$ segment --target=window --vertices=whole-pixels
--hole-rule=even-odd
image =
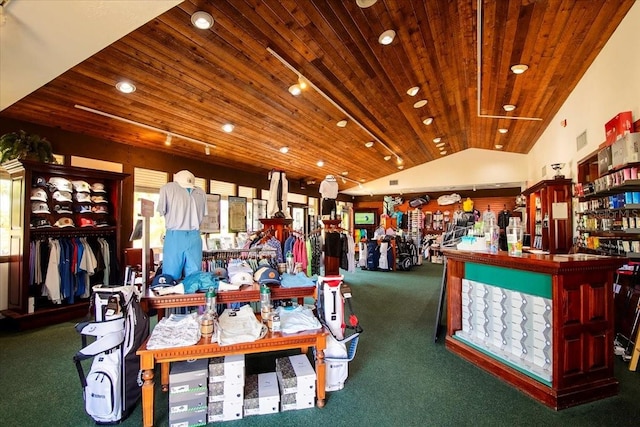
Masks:
[[[150,220],[150,245],[154,251],[160,253],[163,246],[162,239],[165,229],[164,218],[155,212],[159,198],[159,191],[161,187],[167,183],[167,173],[159,171],[140,168],[134,168],[134,200],[133,225],[140,217],[140,199],[148,199],[154,201],[154,215]],[[142,240],[134,240],[133,247],[138,248],[142,248]]]
[[[225,247],[233,247],[235,244],[234,239],[235,235],[229,232],[229,213],[228,196],[236,196],[236,184],[221,181],[211,180],[209,194],[218,194],[221,196],[220,205],[220,233],[213,233],[209,235],[209,238],[218,239],[223,242]]]
[[[87,158],[76,156],[71,156],[71,166],[107,171],[122,173],[123,171],[123,165],[119,163],[112,162]]]

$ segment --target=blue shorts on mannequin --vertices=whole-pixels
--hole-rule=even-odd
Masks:
[[[163,273],[169,275],[177,280],[196,272],[201,271],[202,265],[202,243],[199,230],[167,230],[166,233],[163,248],[163,265],[162,269]]]

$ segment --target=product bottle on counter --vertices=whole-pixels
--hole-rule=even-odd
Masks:
[[[486,250],[492,253],[497,253],[499,248],[499,229],[496,224],[494,219],[490,217],[489,223],[485,224],[485,228],[484,232],[485,234]]]
[[[205,298],[206,307],[204,312],[201,317],[200,323],[200,327],[201,337],[210,342],[214,333],[216,313],[215,314],[216,300],[216,293],[214,288],[210,287],[206,293]]]
[[[293,253],[290,251],[288,251],[285,257],[286,263],[286,272],[290,274],[295,274],[295,265]]]
[[[261,314],[262,322],[267,324],[270,316],[271,308],[271,295],[270,288],[266,285],[261,285],[260,290],[260,296]]]

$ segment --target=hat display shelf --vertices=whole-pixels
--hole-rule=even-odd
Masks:
[[[10,206],[8,292],[8,307],[2,313],[16,329],[28,329],[75,319],[87,314],[89,307],[89,299],[75,298],[73,303],[54,304],[41,294],[39,285],[30,286],[29,262],[31,255],[31,243],[39,240],[81,237],[106,237],[114,242],[116,253],[121,261],[121,242],[120,233],[123,179],[129,174],[90,169],[16,158],[0,165],[10,176],[9,202]],[[73,181],[85,181],[91,185],[100,184],[94,189],[100,189],[107,202],[107,213],[91,212],[78,208],[82,205],[95,206],[90,203],[81,203],[76,200],[76,189],[63,188],[59,193],[69,193],[74,195],[73,200],[62,202],[52,197],[57,187]],[[46,201],[36,200],[37,209],[32,208],[32,190],[35,185],[45,191]],[[60,202],[73,207],[73,214],[55,209]],[[108,284],[120,284],[122,278],[112,274]],[[42,204],[47,204],[48,210],[44,209]]]

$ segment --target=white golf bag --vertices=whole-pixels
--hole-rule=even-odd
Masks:
[[[331,334],[328,338],[325,353],[326,370],[325,387],[326,391],[334,391],[342,389],[348,376],[348,363],[355,357],[359,336],[363,331],[356,316],[353,312],[351,304],[351,289],[344,283],[342,274],[337,276],[319,276],[317,283],[317,312],[321,322],[330,330]],[[345,301],[350,312],[348,325],[345,321]],[[353,334],[345,336],[346,329],[353,329]]]
[[[74,357],[83,390],[86,412],[98,424],[115,424],[125,419],[133,410],[141,395],[141,385],[139,361],[136,351],[149,335],[149,320],[139,304],[139,292],[136,286],[127,285],[115,287],[94,286],[91,298],[90,314],[95,320],[78,323],[75,328],[81,334],[83,347]],[[81,361],[94,358],[89,373],[85,376]],[[89,336],[95,337],[94,341],[87,345]]]

